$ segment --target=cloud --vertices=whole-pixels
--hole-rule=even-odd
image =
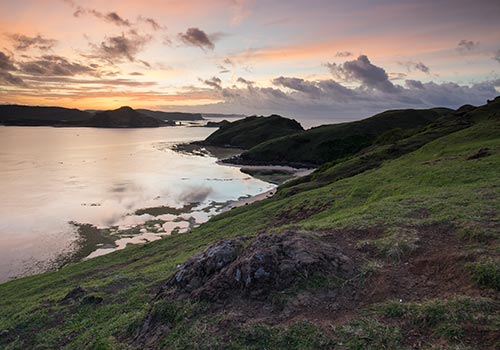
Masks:
[[[343,58],[353,56],[353,53],[352,53],[348,51],[344,51],[340,52],[337,52],[335,55],[335,57],[339,57]]]
[[[321,92],[320,88],[318,88],[314,82],[307,81],[303,79],[299,78],[294,78],[284,77],[282,76],[277,78],[273,79],[272,83],[277,86],[281,86],[289,89],[301,92],[308,94],[314,98],[317,98]]]
[[[357,59],[334,67],[335,73],[339,73],[348,81],[357,81],[362,84],[357,87],[347,87],[332,79],[312,80],[296,77],[278,77],[271,80],[275,88],[261,87],[254,83],[250,84],[242,77],[236,81],[241,84],[225,88],[217,81],[213,81],[214,84],[205,84],[212,88],[213,100],[220,100],[224,102],[194,107],[184,107],[183,110],[200,110],[217,113],[230,113],[236,111],[245,114],[268,114],[277,113],[304,120],[308,118],[329,118],[330,122],[354,120],[370,116],[389,109],[424,108],[440,106],[455,108],[467,103],[478,105],[498,95],[500,79],[486,81],[471,85],[460,85],[450,82],[438,83],[407,79],[403,85],[387,84],[387,74],[382,68],[374,66],[367,58],[361,56]]]
[[[191,46],[195,46],[200,48],[204,50],[205,49],[213,50],[215,47],[214,43],[206,33],[198,28],[190,28],[184,33],[179,33],[178,36],[181,41],[185,44]]]
[[[147,82],[121,78],[112,79],[94,78],[88,79],[76,78],[65,76],[34,76],[25,76],[25,79],[31,82],[36,82],[42,84],[44,88],[57,88],[57,85],[51,86],[51,84],[58,84],[65,83],[65,90],[72,90],[72,89],[83,92],[88,90],[90,88],[84,85],[94,85],[90,90],[100,90],[103,86],[107,91],[109,86],[145,87],[151,87],[158,84],[155,82],[149,81]],[[102,87],[95,87],[100,85]]]
[[[469,52],[475,49],[479,46],[479,42],[475,42],[470,40],[461,39],[463,40],[460,40],[457,46],[457,50],[463,53],[468,52]]]
[[[393,72],[395,73],[388,73],[389,77],[390,80],[392,81],[397,80],[401,80],[406,78],[407,76],[407,74],[398,72]]]
[[[222,89],[222,85],[221,87],[222,82],[220,78],[216,77],[212,77],[211,79],[205,80],[201,80],[204,84],[213,88],[220,90]]]
[[[94,48],[94,58],[101,58],[113,63],[125,60],[132,62],[136,61],[136,56],[150,40],[151,36],[143,36],[138,34],[134,31],[130,31],[128,37],[123,33],[119,36],[106,37],[99,45],[92,45]],[[144,61],[139,61],[147,66],[150,64]]]
[[[250,81],[245,79],[241,77],[240,76],[237,80],[238,83],[240,83],[244,84],[248,86],[251,86],[255,84],[255,82],[254,81]]]
[[[154,31],[156,31],[164,28],[156,21],[152,18],[141,16],[140,17],[139,15],[138,20],[143,22],[149,24]]]
[[[0,70],[0,85],[10,85],[22,87],[27,87],[27,84],[19,77],[11,74],[11,73],[3,71]]]
[[[406,62],[398,62],[398,64],[403,66],[406,67],[406,68],[408,72],[415,71],[420,71],[427,74],[430,74],[430,69],[428,66],[421,62],[408,61]]]
[[[407,87],[410,89],[417,89],[421,90],[425,89],[425,88],[421,81],[413,80],[406,80],[405,82]]]
[[[55,55],[44,55],[34,60],[22,62],[19,62],[20,70],[23,73],[28,75],[51,76],[72,76],[84,74],[91,74],[95,73],[95,68],[78,63],[69,61],[63,57]]]
[[[107,21],[119,26],[129,26],[131,25],[129,21],[121,17],[115,12],[112,12],[105,14],[103,18]]]
[[[90,15],[107,22],[119,26],[128,27],[132,27],[138,23],[133,23],[129,20],[121,16],[115,11],[104,13],[97,10],[97,9],[80,6],[75,2],[71,0],[61,0],[68,4],[75,9],[73,16],[76,17],[82,17],[80,16]],[[155,31],[165,29],[165,27],[161,25],[154,19],[150,17],[140,15],[136,17],[138,22],[142,22],[147,24]]]
[[[26,83],[19,77],[12,74],[11,72],[18,70],[13,61],[11,57],[7,56],[4,52],[0,51],[0,85],[11,85],[15,86],[26,87]]]
[[[418,62],[414,64],[414,69],[418,70],[427,74],[431,73],[430,72],[430,68],[426,65],[421,62]]]
[[[0,51],[0,71],[14,71],[18,69],[14,66],[14,63],[11,57],[7,56],[4,52]]]
[[[372,64],[366,55],[361,55],[356,59],[351,61],[347,61],[342,64],[328,63],[327,66],[335,77],[347,81],[356,81],[361,83],[364,87],[377,90],[384,92],[390,92],[394,93],[399,91],[390,81],[388,75],[384,69]]]
[[[219,73],[222,74],[229,73],[230,71],[231,70],[226,67],[221,65],[218,65],[217,68],[219,69]]]
[[[50,50],[57,44],[57,40],[45,38],[39,35],[32,37],[20,34],[8,34],[7,36],[12,42],[15,49],[21,51],[27,50],[31,48],[36,48],[42,51],[46,51]]]
[[[76,6],[75,2],[69,2],[72,6],[77,8],[73,14],[74,17],[80,17],[86,15],[91,15],[97,18],[102,20],[113,24],[119,26],[123,26],[130,27],[131,23],[129,20],[122,17],[115,12],[114,11],[106,13],[103,13],[95,9],[89,8],[85,8],[81,6]]]

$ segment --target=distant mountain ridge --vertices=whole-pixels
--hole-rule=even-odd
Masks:
[[[163,120],[184,121],[195,121],[204,120],[202,114],[198,113],[171,112],[156,111],[145,109],[137,109],[138,112],[148,116]]]
[[[163,122],[160,120],[143,114],[129,107],[125,106],[115,110],[100,112],[95,114],[88,120],[84,122],[84,126],[107,128],[132,128],[155,127],[162,126]]]
[[[9,125],[17,125],[21,126],[26,125],[48,125],[63,124],[70,125],[77,124],[82,121],[87,120],[93,115],[87,112],[76,109],[71,109],[60,107],[31,106],[15,105],[0,105],[0,124]]]
[[[15,105],[0,105],[0,124],[12,126],[56,126],[60,127],[69,126],[120,128],[134,128],[149,127],[170,126],[175,125],[175,120],[188,121],[194,121],[203,120],[201,114],[153,111],[145,109],[134,110],[130,107],[122,107],[115,110],[101,111],[93,110],[85,111],[60,107],[31,106]]]

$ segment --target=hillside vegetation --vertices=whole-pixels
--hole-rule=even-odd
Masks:
[[[248,149],[265,141],[279,137],[292,134],[303,131],[302,126],[297,121],[281,117],[277,115],[273,115],[268,117],[264,117],[252,116],[223,125],[206,139],[202,144],[207,145]]]
[[[323,163],[350,156],[375,143],[379,138],[383,139],[390,136],[390,132],[394,137],[397,131],[401,135],[412,130],[417,129],[434,122],[444,115],[453,111],[445,108],[437,108],[426,110],[399,110],[387,111],[366,119],[354,122],[320,126],[304,132],[270,140],[257,145],[241,155],[235,162],[247,164],[283,164],[317,166]]]
[[[434,121],[407,136],[389,137],[341,160],[326,163],[308,177],[280,187],[276,196],[220,214],[187,234],[180,234],[65,267],[59,271],[20,279],[0,285],[0,348],[5,349],[278,349],[403,350],[407,349],[448,350],[496,349],[500,341],[498,332],[500,279],[499,238],[500,182],[500,97],[486,106],[462,109],[442,120],[436,115]]]

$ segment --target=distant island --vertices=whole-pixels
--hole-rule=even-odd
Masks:
[[[175,126],[177,121],[200,121],[205,120],[200,113],[163,112],[144,109],[139,109],[135,110],[130,107],[126,106],[113,110],[102,111],[94,110],[89,110],[85,111],[60,107],[31,106],[15,105],[0,105],[0,125],[15,126],[44,126],[67,127],[91,127],[114,128],[139,128],[169,126]]]

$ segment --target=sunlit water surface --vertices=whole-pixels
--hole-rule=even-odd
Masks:
[[[192,223],[187,222],[191,216],[200,224],[218,211],[213,202],[220,203],[269,190],[273,185],[260,181],[240,172],[238,168],[216,164],[216,158],[194,156],[175,152],[170,149],[171,145],[203,139],[215,129],[198,127],[170,127],[150,129],[106,129],[84,128],[16,127],[0,127],[0,281],[44,271],[53,267],[53,261],[75,250],[78,237],[77,228],[69,222],[89,223],[99,227],[116,227],[127,229],[156,218],[149,215],[132,215],[136,209],[163,206],[181,207],[188,203],[200,203],[189,214],[160,216],[165,222],[157,233],[142,229],[141,234],[132,238],[123,238],[116,242],[120,249],[130,243],[138,243],[158,239],[172,231],[185,232]],[[105,247],[94,251],[89,257],[103,254],[113,250]]]

